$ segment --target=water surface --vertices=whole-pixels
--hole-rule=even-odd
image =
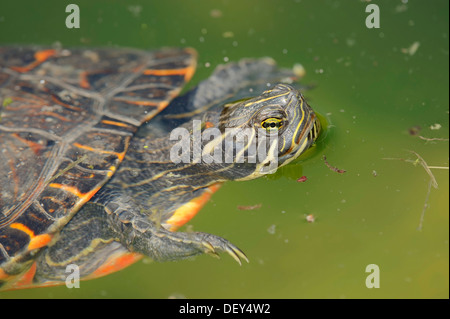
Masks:
[[[77,1],[81,11],[81,28],[73,31],[65,27],[65,4],[56,0],[43,3],[34,1],[0,3],[0,44],[31,44],[93,47],[104,46],[131,47],[146,49],[164,46],[192,46],[199,51],[199,67],[191,85],[207,77],[218,64],[247,57],[271,56],[284,68],[301,62],[307,72],[304,82],[316,86],[305,93],[311,106],[328,119],[329,127],[314,153],[307,159],[287,167],[275,176],[247,182],[228,182],[189,225],[194,230],[210,232],[227,238],[246,252],[251,262],[240,266],[224,254],[220,261],[205,255],[186,261],[158,264],[145,260],[110,276],[81,283],[80,290],[62,287],[6,292],[0,293],[0,298],[158,298],[180,297],[195,298],[449,298],[449,179],[448,170],[449,96],[448,52],[449,1],[378,1],[381,17],[381,28],[368,30],[365,25],[367,3],[362,1],[167,1],[161,2]],[[365,284],[369,263],[380,267],[380,288],[368,289]],[[426,162],[439,186],[428,191],[430,176],[419,162],[416,153]],[[343,175],[329,169],[321,158],[324,154],[331,165],[347,171]],[[240,205],[262,205],[258,210],[238,210]],[[411,127],[421,127],[417,135],[410,135]],[[315,215],[315,223],[305,221],[308,214]],[[295,181],[304,174],[308,179],[303,184]]]

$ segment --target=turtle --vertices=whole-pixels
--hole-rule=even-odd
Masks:
[[[197,54],[193,48],[163,48],[152,50],[117,48],[53,48],[34,46],[0,46],[0,172],[7,172],[0,175],[0,284],[3,290],[65,284],[68,266],[76,266],[81,279],[90,279],[106,275],[123,268],[146,256],[157,262],[178,260],[205,253],[215,256],[223,252],[228,253],[240,264],[248,259],[241,249],[222,237],[202,232],[175,231],[193,217],[226,180],[244,181],[263,176],[292,161],[314,144],[321,131],[319,119],[295,84],[297,78],[293,70],[281,68],[270,58],[244,59],[218,66],[207,79],[180,95],[184,86],[192,77],[196,68]]]

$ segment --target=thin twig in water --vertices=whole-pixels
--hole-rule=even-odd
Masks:
[[[419,138],[426,141],[449,141],[449,139],[443,138],[430,138],[424,137],[420,135],[418,135]]]
[[[338,173],[342,174],[346,172],[346,170],[336,168],[336,167],[330,165],[326,159],[326,157],[327,156],[323,155],[323,159],[326,165],[329,169]]]
[[[422,229],[423,223],[426,210],[428,207],[428,203],[429,197],[431,190],[432,180],[430,180],[428,184],[428,188],[425,201],[424,207],[423,207],[421,215],[419,224],[418,229],[420,232]]]
[[[430,169],[449,169],[449,167],[437,166],[429,166],[421,156],[417,153],[413,151],[408,151],[416,155],[417,159],[416,160],[412,160],[400,158],[381,158],[384,160],[398,160],[411,163],[415,165],[419,164],[420,163],[422,167],[423,167],[430,177],[432,181],[433,185],[434,188],[438,188],[438,183],[437,183],[435,178]]]
[[[433,187],[437,189],[438,188],[438,184],[434,176],[429,168],[429,167],[425,161],[419,154],[414,151],[409,151],[412,153],[416,155],[419,161],[419,162],[428,174],[430,176]]]
[[[424,207],[423,207],[418,228],[418,230],[422,230],[423,223],[426,210],[428,207],[428,202],[431,190],[431,186],[432,186],[437,189],[438,188],[438,184],[432,172],[431,173],[431,169],[449,169],[449,167],[437,166],[429,166],[426,162],[417,152],[413,151],[409,151],[417,157],[417,159],[413,161],[414,160],[410,160],[399,158],[382,158],[385,160],[399,160],[411,163],[415,165],[420,164],[425,170],[430,177],[430,180],[428,184],[428,188],[425,201]]]
[[[418,161],[417,159],[413,161],[414,160],[410,160],[401,158],[381,158],[384,160],[397,160],[411,163],[415,165],[419,162]],[[428,165],[428,168],[431,169],[436,169],[449,170],[449,167],[445,166],[432,166]]]

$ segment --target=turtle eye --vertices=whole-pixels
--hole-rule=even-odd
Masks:
[[[278,118],[269,118],[262,121],[261,126],[262,128],[266,129],[267,132],[274,132],[279,130],[283,125],[283,120],[282,120]]]

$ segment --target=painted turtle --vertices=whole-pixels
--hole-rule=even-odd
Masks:
[[[314,143],[320,131],[320,125],[315,114],[298,91],[286,83],[295,79],[293,71],[278,68],[272,59],[248,59],[218,67],[209,78],[182,96],[177,96],[183,86],[193,75],[196,64],[196,52],[192,49],[163,49],[152,51],[125,49],[50,49],[31,47],[0,47],[0,54],[0,192],[0,284],[5,288],[41,286],[65,283],[67,265],[77,265],[82,279],[96,278],[122,268],[146,255],[157,261],[176,260],[204,253],[226,252],[239,262],[248,259],[241,250],[221,237],[201,232],[174,232],[177,228],[189,221],[225,180],[248,180],[262,175],[268,164],[276,160],[277,167],[293,160]],[[230,129],[244,130],[250,133],[238,143],[239,132],[230,139]],[[188,132],[187,140],[173,138],[174,132]],[[252,162],[250,153],[262,150],[264,156]],[[264,141],[252,146],[256,139]]]

